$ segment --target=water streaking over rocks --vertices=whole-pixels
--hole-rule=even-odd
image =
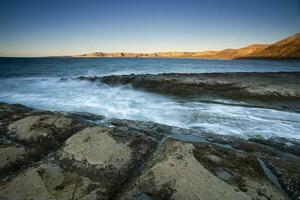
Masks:
[[[73,111],[88,112],[114,118],[147,121],[185,128],[189,128],[221,134],[232,135],[243,137],[265,137],[276,136],[299,139],[299,121],[299,77],[300,63],[296,61],[291,62],[287,61],[227,60],[157,59],[121,59],[98,58],[93,59],[73,58],[0,58],[0,101],[11,103],[19,103],[36,108],[65,111]],[[179,74],[154,75],[166,72],[171,72]],[[117,76],[110,75],[121,75],[134,73],[137,75]],[[199,73],[213,73],[217,74],[196,74]],[[286,71],[283,73],[276,73],[280,71]],[[239,72],[252,72],[248,74]]]
[[[120,200],[161,199],[273,199],[300,199],[300,145],[299,78],[299,62],[259,61],[202,61],[167,59],[102,59],[88,60],[75,58],[69,59],[46,58],[48,59],[0,59],[0,199],[92,199],[116,199]],[[164,72],[178,72],[169,74],[158,74]],[[124,75],[132,72],[138,75]],[[207,74],[202,72],[216,72]],[[240,73],[247,71],[252,73]]]
[[[6,80],[1,86],[0,100],[12,103],[20,103],[37,108],[44,109],[67,111],[75,111],[88,112],[105,116],[111,118],[151,121],[163,124],[185,128],[192,128],[220,134],[236,135],[242,137],[253,137],[260,136],[264,137],[277,136],[300,139],[300,115],[299,113],[263,108],[251,107],[241,101],[227,100],[221,98],[205,100],[189,100],[162,95],[134,89],[129,85],[121,86],[111,86],[98,82],[91,82],[76,80],[61,80],[57,78],[17,78]]]

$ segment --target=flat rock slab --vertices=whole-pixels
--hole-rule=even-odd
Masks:
[[[61,113],[42,111],[36,111],[20,105],[13,105],[1,104],[3,109],[3,113],[16,116],[14,118],[10,117],[0,120],[1,135],[0,136],[0,150],[1,156],[0,173],[1,177],[5,177],[15,173],[19,170],[39,160],[44,156],[58,147],[69,137],[76,132],[86,126],[79,121],[72,118],[68,117]],[[15,114],[11,114],[12,111]]]
[[[9,104],[0,102],[0,136],[4,136],[7,132],[7,126],[11,123],[25,117],[27,113],[30,113],[33,109],[27,107],[19,104]]]
[[[0,199],[5,200],[50,200],[54,199],[58,200],[71,199],[84,199],[88,200],[99,199],[97,196],[97,192],[101,189],[96,182],[91,181],[90,179],[71,172],[64,172],[57,164],[49,163],[43,163],[36,167],[32,167],[28,169],[24,172],[20,174],[9,182],[5,184],[0,185]]]
[[[75,134],[66,141],[61,149],[58,153],[58,158],[64,169],[74,171],[91,179],[101,184],[102,190],[101,196],[116,196],[115,192],[119,190],[129,177],[139,168],[142,163],[143,159],[147,157],[147,154],[153,150],[157,143],[148,136],[141,134],[140,135],[121,132],[112,128],[96,127],[89,127]]]
[[[14,167],[17,164],[21,164],[24,162],[25,162],[26,157],[28,157],[28,153],[24,147],[22,146],[4,144],[0,144],[0,175],[2,171],[7,170]]]
[[[118,143],[109,133],[112,129],[108,129],[99,127],[95,127],[91,128],[87,128],[80,132],[74,135],[66,141],[62,150],[61,154],[61,158],[70,160],[74,159],[76,161],[81,162],[85,162],[91,165],[95,165],[100,166],[104,168],[110,165],[114,167],[119,168],[123,167],[131,158],[132,151],[128,144],[124,143]]]
[[[300,73],[295,72],[291,73],[287,72],[269,73],[244,73],[215,73],[193,74],[173,74],[175,73],[152,75],[147,74],[145,75],[114,75],[102,77],[101,79],[104,83],[111,84],[126,84],[131,83],[133,86],[160,91],[166,93],[171,93],[181,95],[195,94],[195,92],[200,92],[209,93],[213,91],[221,94],[230,95],[239,94],[243,96],[250,96],[277,98],[293,98],[300,99],[300,88],[298,87],[300,83]],[[86,79],[83,76],[82,79]]]
[[[248,191],[242,190],[237,183],[236,185],[228,180],[236,178],[232,169],[221,169],[215,174],[195,156],[195,152],[205,154],[205,152],[198,152],[197,147],[190,143],[186,143],[169,139],[162,145],[154,155],[153,159],[150,161],[142,172],[124,193],[120,195],[120,199],[142,199],[147,197],[149,199],[231,199],[285,199],[284,195],[279,191],[265,178],[257,178],[254,170],[254,174],[246,176],[243,174],[240,176],[248,180]],[[222,162],[223,158],[216,155],[211,154],[207,157],[213,162]],[[233,163],[234,167],[238,167],[239,163]],[[235,155],[237,160],[239,155]]]
[[[74,131],[80,124],[76,124],[74,120],[63,116],[58,114],[47,114],[49,115],[43,114],[45,115],[35,115],[29,116],[12,123],[8,127],[8,135],[12,138],[24,142],[28,144],[41,143],[48,143],[55,144],[71,135]]]

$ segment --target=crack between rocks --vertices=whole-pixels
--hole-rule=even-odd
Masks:
[[[257,157],[257,161],[258,161],[265,175],[270,182],[281,192],[282,192],[285,197],[285,199],[289,199],[289,195],[284,191],[281,185],[278,180],[278,177],[271,171],[272,170],[268,168],[266,164],[261,158]]]
[[[77,181],[75,184],[74,191],[73,191],[71,200],[74,200],[76,191],[77,189]]]
[[[169,137],[170,136],[164,136],[159,142],[155,148],[151,151],[148,154],[144,160],[137,168],[137,170],[133,170],[131,173],[131,174],[125,181],[122,185],[121,189],[117,191],[116,190],[116,195],[112,197],[112,200],[116,200],[120,199],[121,195],[126,191],[126,189],[130,188],[130,187],[135,180],[139,177],[139,175],[143,172],[144,168],[147,164],[148,163],[152,161],[154,155],[157,151],[165,142]]]
[[[51,194],[51,193],[48,189],[43,178],[41,174],[37,171],[37,173],[40,177],[42,181],[44,186],[48,193],[50,195],[57,200],[59,199]]]

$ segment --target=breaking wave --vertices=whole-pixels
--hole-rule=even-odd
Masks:
[[[248,107],[239,102],[228,102],[224,100],[215,100],[211,102],[203,101],[180,101],[177,99],[134,89],[129,86],[119,86],[113,87],[97,82],[93,83],[89,82],[69,79],[62,81],[58,78],[40,77],[28,78],[15,78],[3,79],[0,88],[0,101],[11,103],[19,103],[36,108],[65,111],[73,111],[88,112],[102,115],[109,118],[127,119],[149,121],[185,128],[191,128],[219,134],[233,135],[241,137],[247,137],[260,136],[265,137],[276,136],[300,139],[300,113],[295,113],[268,109]]]

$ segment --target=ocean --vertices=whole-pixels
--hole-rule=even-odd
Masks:
[[[233,135],[245,138],[252,137],[268,137],[275,136],[300,139],[300,113],[249,106],[244,102],[222,99],[184,99],[147,92],[133,88],[129,85],[117,86],[109,86],[99,82],[94,83],[71,79],[80,76],[97,76],[129,74],[136,74],[181,73],[240,72],[268,72],[291,71],[300,71],[300,61],[228,60],[215,60],[143,58],[66,58],[0,58],[0,102],[17,103],[35,108],[48,110],[86,112],[102,115],[108,118],[113,118],[149,121],[184,128],[202,130],[208,132],[227,135]],[[60,78],[70,78],[63,81]]]

